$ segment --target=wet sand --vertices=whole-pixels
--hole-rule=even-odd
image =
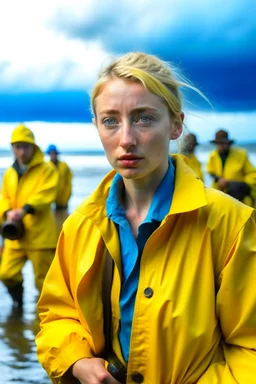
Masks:
[[[22,314],[18,313],[12,309],[12,302],[4,285],[0,281],[0,378],[0,382],[6,384],[20,384],[25,383],[50,384],[50,380],[37,360],[35,344],[34,340],[39,328],[35,307],[38,295],[34,285],[34,279],[32,267],[28,260],[23,270],[24,280],[24,309]]]

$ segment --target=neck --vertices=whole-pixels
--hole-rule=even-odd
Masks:
[[[146,216],[151,204],[154,195],[156,190],[163,179],[165,172],[161,177],[154,175],[147,180],[143,179],[144,180],[135,180],[123,179],[124,187],[123,200],[123,204],[126,214],[133,213],[138,219],[142,221]]]
[[[18,165],[20,169],[27,169],[28,168],[28,164],[25,164],[17,160]]]
[[[127,219],[129,222],[136,237],[138,227],[142,221],[143,222],[146,217],[155,193],[155,192],[163,179],[169,166],[167,160],[166,166],[159,168],[159,167],[152,172],[149,175],[139,179],[127,179],[123,178],[123,183],[124,187],[122,199],[124,209],[125,209]]]
[[[149,191],[145,186],[141,188],[136,187],[134,184],[127,183],[125,184],[129,184],[125,186],[123,197],[123,205],[126,213],[126,217],[130,225],[135,238],[137,237],[138,233],[138,228],[140,224],[144,221],[146,217],[151,204],[152,198],[153,200],[154,191],[152,190]]]
[[[125,210],[130,209],[135,209],[138,214],[144,210],[149,208],[154,195],[156,190],[160,184],[164,177],[168,168],[169,164],[167,162],[165,167],[155,169],[151,174],[142,178],[138,179],[127,179],[123,178],[124,188],[124,206]]]
[[[126,211],[135,211],[137,216],[144,216],[147,212],[149,208],[154,195],[155,190],[149,190],[147,187],[143,186],[142,188],[138,188],[134,185],[129,185],[128,183],[128,187],[126,184],[123,197],[123,201],[124,207]]]
[[[224,151],[219,151],[219,154],[222,155],[228,155],[229,151],[229,149],[228,149]]]

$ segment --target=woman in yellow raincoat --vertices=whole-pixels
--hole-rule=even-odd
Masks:
[[[92,106],[96,125],[108,159],[114,169],[103,180],[99,186],[66,221],[58,243],[56,256],[47,276],[38,305],[41,329],[36,339],[38,357],[53,383],[69,384],[118,383],[187,384],[253,384],[256,376],[256,297],[252,287],[256,272],[256,259],[255,214],[252,209],[218,191],[205,186],[179,155],[169,157],[169,142],[180,137],[184,117],[179,90],[184,83],[175,77],[172,68],[154,56],[141,53],[129,53],[113,62],[103,70],[92,94]],[[103,296],[107,289],[103,279],[109,257],[114,263],[111,296],[111,332],[107,334],[106,319],[102,313],[106,303]],[[110,354],[106,355],[106,343]]]

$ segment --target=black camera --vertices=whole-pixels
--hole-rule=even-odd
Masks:
[[[22,220],[16,221],[15,221],[8,220],[4,222],[1,227],[1,234],[3,237],[4,238],[12,240],[17,240],[23,237],[23,236],[25,232],[25,228],[23,223]]]

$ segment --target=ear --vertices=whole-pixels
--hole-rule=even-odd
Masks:
[[[170,140],[175,140],[179,138],[183,130],[183,126],[184,116],[185,116],[183,112],[181,112],[180,117],[180,119],[173,122],[172,127]]]

